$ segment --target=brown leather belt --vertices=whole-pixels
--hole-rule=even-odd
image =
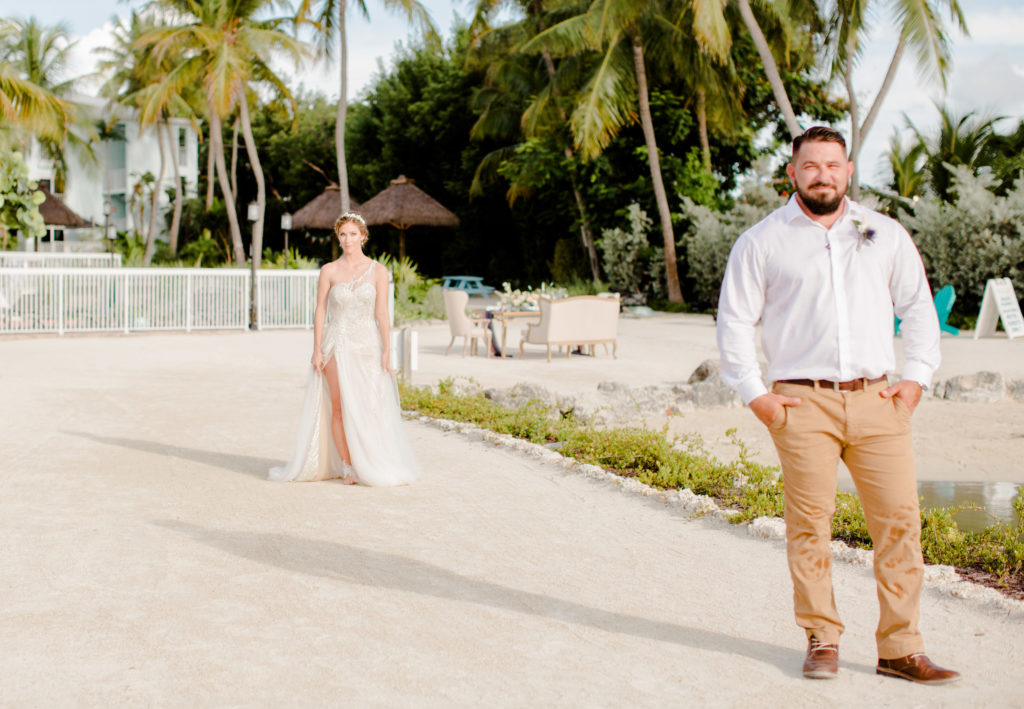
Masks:
[[[886,381],[886,376],[884,375],[873,379],[861,378],[848,381],[838,382],[827,380],[797,379],[779,380],[779,383],[792,384],[822,388],[837,391],[856,391],[861,390],[871,385],[881,382]]]

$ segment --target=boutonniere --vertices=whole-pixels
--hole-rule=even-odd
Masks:
[[[858,231],[859,237],[856,249],[859,251],[862,245],[866,243],[869,245],[873,244],[876,234],[876,230],[866,223],[858,219],[852,219],[852,221]]]

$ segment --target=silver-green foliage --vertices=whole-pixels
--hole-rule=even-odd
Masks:
[[[963,315],[973,315],[977,312],[987,279],[1006,277],[1011,279],[1018,297],[1024,296],[1024,178],[1020,178],[1006,196],[998,196],[991,191],[994,179],[986,174],[974,176],[969,168],[962,166],[949,166],[953,174],[953,202],[946,202],[935,199],[918,201],[910,213],[901,213],[899,218],[911,234],[921,254],[931,284],[935,289],[951,283],[957,293],[956,310]]]
[[[21,153],[13,148],[0,150],[0,228],[7,231],[18,230],[22,235],[32,238],[43,236],[46,232],[44,221],[39,212],[39,206],[44,200],[43,192],[37,190],[36,183],[29,179],[29,171]]]
[[[716,308],[722,280],[731,247],[741,234],[785,202],[764,179],[756,176],[748,182],[741,195],[729,209],[716,211],[694,202],[687,197],[682,197],[681,213],[691,224],[683,236],[688,277],[692,286],[691,305],[697,308]]]
[[[623,292],[634,293],[639,292],[648,270],[652,249],[646,234],[651,229],[651,220],[638,204],[629,204],[628,211],[629,229],[625,230],[618,227],[602,230],[602,237],[597,243],[602,255],[602,264],[608,281],[611,286]]]

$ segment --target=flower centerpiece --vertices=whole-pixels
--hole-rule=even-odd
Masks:
[[[508,281],[502,283],[502,290],[495,292],[504,310],[535,310],[538,306],[538,298],[545,297],[552,299],[563,298],[567,296],[567,289],[556,287],[552,284],[546,284],[542,283],[536,292],[530,285],[526,290],[512,289]]]

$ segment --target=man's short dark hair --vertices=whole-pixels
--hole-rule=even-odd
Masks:
[[[805,142],[834,142],[840,144],[845,152],[846,148],[846,143],[842,134],[832,128],[824,126],[815,126],[808,129],[798,136],[793,139],[792,148],[792,156],[796,156],[801,146]]]

